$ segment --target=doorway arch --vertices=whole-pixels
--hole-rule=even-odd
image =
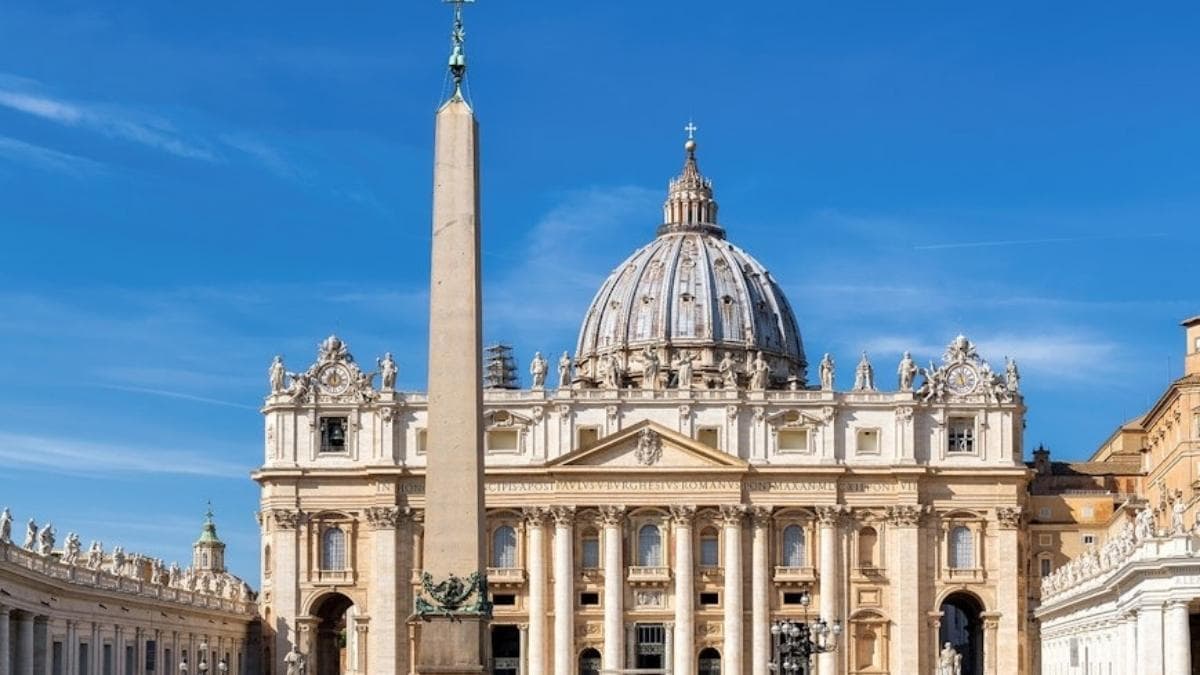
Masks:
[[[720,675],[721,669],[721,657],[718,650],[712,647],[708,647],[701,650],[698,656],[697,669],[698,675]]]
[[[944,599],[940,607],[942,615],[938,641],[939,649],[948,641],[962,657],[962,675],[984,675],[984,643],[982,614],[984,609],[978,598],[967,592],[959,591],[951,594]]]
[[[333,592],[322,597],[314,605],[311,612],[316,621],[316,633],[312,650],[315,662],[315,675],[341,675],[348,671],[347,631],[349,614],[354,605],[351,599],[340,593]]]
[[[588,647],[582,650],[579,657],[578,671],[580,675],[599,675],[601,668],[601,654],[597,649]]]

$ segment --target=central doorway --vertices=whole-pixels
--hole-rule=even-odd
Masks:
[[[938,644],[940,649],[948,641],[962,658],[962,675],[984,675],[984,650],[982,613],[983,607],[977,598],[967,593],[958,592],[946,597],[941,606],[942,616]]]
[[[315,675],[340,675],[347,672],[347,623],[348,615],[354,603],[346,596],[339,593],[331,593],[320,600],[313,610],[313,614],[317,619],[315,644],[313,650],[316,663]]]
[[[519,670],[520,652],[520,635],[518,627],[514,625],[492,625],[491,636],[492,671],[493,675],[517,675]]]
[[[662,623],[637,623],[635,633],[636,640],[635,647],[635,669],[662,669],[666,666],[664,660],[665,638],[665,630]]]

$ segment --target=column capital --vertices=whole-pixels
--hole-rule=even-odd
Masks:
[[[291,530],[296,529],[303,520],[303,514],[300,510],[292,509],[277,508],[269,510],[270,522],[274,525],[276,529],[285,530]]]
[[[1022,506],[1001,506],[996,508],[996,516],[998,524],[1001,529],[1014,529],[1020,527],[1024,513]]]
[[[600,519],[603,525],[608,526],[619,526],[623,524],[627,508],[623,505],[608,505],[600,507]]]
[[[1187,599],[1172,598],[1167,600],[1165,604],[1168,609],[1176,609],[1180,608],[1187,609],[1190,603]]]
[[[401,524],[405,514],[399,506],[377,506],[365,509],[364,514],[370,528],[374,530],[387,529],[397,529]]]
[[[527,506],[522,508],[522,515],[527,526],[540,527],[545,524],[549,514],[547,507],[539,506]]]
[[[770,525],[773,515],[774,505],[752,505],[749,510],[752,521],[755,526],[765,527]]]
[[[817,506],[815,510],[817,514],[818,521],[821,527],[834,527],[838,525],[843,515],[849,511],[848,507],[843,504],[829,505]]]
[[[669,507],[671,522],[678,527],[690,527],[692,521],[697,510],[695,506],[685,505],[673,505]]]
[[[576,511],[576,506],[558,505],[549,507],[549,512],[557,527],[569,527],[573,525]]]
[[[726,527],[740,526],[748,510],[747,506],[743,504],[722,504],[719,508],[721,524]]]
[[[920,521],[924,514],[928,512],[929,507],[921,504],[903,504],[888,506],[886,511],[887,517],[887,522],[891,525],[897,527],[919,527]]]

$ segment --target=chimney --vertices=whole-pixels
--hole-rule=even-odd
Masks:
[[[1184,321],[1180,324],[1186,329],[1186,343],[1184,375],[1195,375],[1200,374],[1200,314]]]

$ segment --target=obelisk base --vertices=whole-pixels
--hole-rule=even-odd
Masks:
[[[483,654],[479,650],[484,643],[486,622],[482,617],[468,616],[443,617],[431,616],[421,622],[416,671],[420,675],[479,675],[485,671]]]

